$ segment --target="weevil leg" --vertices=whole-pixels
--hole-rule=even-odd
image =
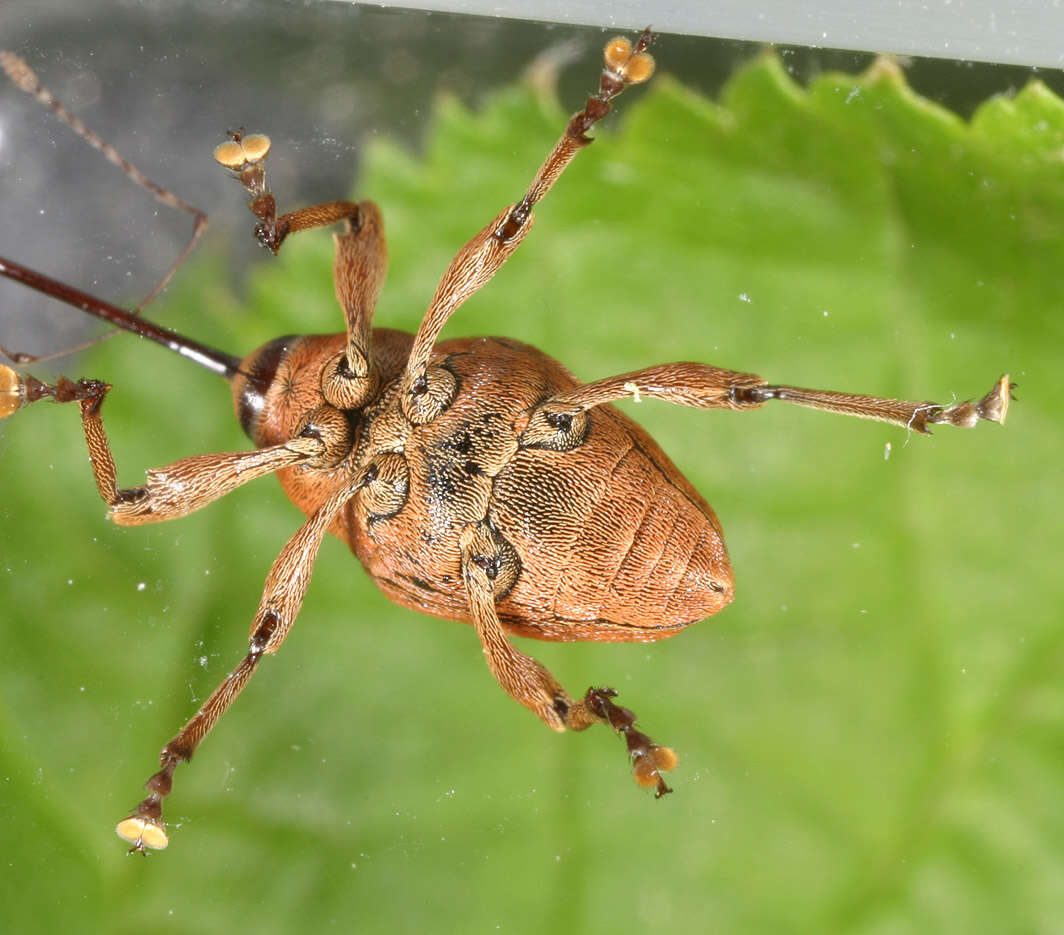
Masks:
[[[297,437],[281,444],[255,450],[195,455],[181,459],[165,467],[147,470],[145,485],[132,488],[109,487],[109,518],[119,525],[128,526],[171,520],[187,515],[226,495],[244,484],[288,466],[313,460],[323,449],[319,440],[303,437]],[[107,482],[113,485],[113,474],[108,472]],[[99,462],[93,453],[93,466]],[[102,474],[96,474],[99,487]]]
[[[0,418],[9,417],[22,408],[45,399],[50,399],[57,402],[94,402],[98,405],[110,390],[111,386],[100,381],[92,380],[73,381],[61,376],[55,385],[45,383],[28,374],[22,374],[10,367],[0,364]]]
[[[582,699],[575,702],[545,666],[512,646],[498,617],[496,602],[512,585],[519,573],[519,561],[512,547],[485,522],[466,527],[462,536],[462,571],[475,627],[491,672],[507,694],[532,711],[554,730],[583,730],[597,723],[606,724],[625,739],[635,779],[642,786],[655,788],[658,797],[671,791],[660,774],[675,767],[678,758],[671,749],[654,743],[649,736],[635,729],[636,716],[629,710],[616,705],[610,700],[617,695],[612,689],[590,688]]]
[[[588,98],[584,108],[571,117],[563,133],[540,168],[521,200],[505,209],[459,250],[441,279],[420,326],[407,365],[404,382],[409,392],[424,393],[426,369],[432,349],[444,325],[462,303],[486,284],[521,243],[532,227],[534,205],[543,199],[579,151],[592,142],[586,132],[610,112],[612,99],[630,85],[645,82],[653,74],[654,62],[647,50],[654,38],[648,29],[643,32],[634,45],[624,37],[613,38],[606,46],[598,93]]]
[[[191,215],[193,219],[193,231],[180,253],[163,274],[146,297],[136,305],[130,314],[137,316],[164,290],[173,276],[190,254],[208,226],[208,216],[202,211],[184,201],[167,189],[154,182],[101,138],[68,109],[45,87],[23,59],[9,51],[0,51],[0,65],[14,84],[20,89],[32,95],[54,112],[56,116],[134,182],[147,191],[161,203]],[[119,332],[109,331],[97,337],[62,351],[40,356],[17,352],[12,353],[1,347],[0,351],[17,363],[30,363],[55,359],[91,346]]]
[[[268,137],[258,134],[246,135],[240,130],[215,149],[215,158],[223,166],[231,170],[251,196],[248,207],[258,220],[255,233],[260,243],[276,255],[289,234],[342,223],[343,231],[335,235],[334,281],[337,297],[345,316],[347,340],[345,350],[325,365],[322,389],[327,401],[338,408],[351,409],[363,405],[376,390],[378,379],[371,358],[370,329],[378,298],[386,275],[388,258],[380,211],[372,201],[355,202],[343,200],[315,204],[278,216],[275,196],[266,183],[266,161],[271,145]]]
[[[315,559],[328,528],[341,510],[366,483],[365,478],[344,482],[285,545],[269,571],[259,606],[251,624],[248,653],[236,668],[222,681],[196,713],[163,748],[160,754],[160,769],[145,784],[149,793],[129,816],[117,824],[116,832],[132,845],[131,852],[165,848],[168,842],[162,815],[162,800],[172,792],[173,774],[179,764],[189,761],[200,744],[247,685],[262,657],[276,652],[284,641],[300,609],[309,585]]]
[[[769,400],[776,399],[819,410],[891,423],[928,435],[930,425],[944,424],[972,428],[981,420],[1004,423],[1014,384],[1010,383],[1008,375],[1002,375],[982,399],[946,404],[919,402],[770,384],[760,376],[717,368],[700,363],[680,362],[653,367],[589,383],[545,401],[530,413],[521,440],[524,445],[543,444],[559,434],[559,425],[568,426],[577,415],[595,406],[621,399],[657,399],[694,408],[745,410],[760,408]]]
[[[344,232],[335,234],[334,285],[338,301],[344,312],[347,338],[345,350],[328,362],[323,370],[322,389],[327,402],[341,409],[353,409],[361,406],[371,398],[378,386],[379,376],[371,356],[371,325],[378,298],[386,275],[388,258],[382,218],[378,207],[372,201],[361,201],[356,217],[346,219]]]
[[[360,203],[340,199],[309,206],[278,216],[275,196],[266,183],[266,160],[272,145],[269,137],[262,134],[248,134],[242,129],[229,134],[229,139],[215,147],[214,158],[219,164],[230,170],[251,196],[248,207],[259,222],[255,230],[256,237],[265,248],[276,254],[289,234],[347,221],[357,230],[359,226]]]
[[[532,711],[548,726],[557,731],[566,729],[565,715],[572,706],[572,699],[547,669],[536,660],[513,647],[504,631],[495,606],[496,600],[508,591],[518,572],[518,560],[512,548],[484,522],[467,526],[462,535],[462,573],[470,604],[474,624],[491,672],[507,694]]]
[[[624,737],[636,782],[643,788],[655,788],[655,798],[672,792],[661,773],[671,771],[677,765],[678,757],[671,748],[654,743],[649,736],[635,728],[636,716],[632,711],[614,704],[612,700],[618,694],[613,688],[588,688],[584,698],[570,708],[566,718],[566,724],[570,729],[581,730],[595,723],[603,723]]]
[[[312,461],[322,456],[332,440],[319,433],[299,435],[282,444],[249,451],[204,454],[184,458],[165,467],[147,471],[146,484],[137,487],[119,488],[117,481],[117,471],[101,414],[102,405],[111,387],[99,381],[59,379],[55,385],[46,384],[29,375],[23,375],[4,365],[0,365],[0,418],[10,415],[18,409],[43,399],[79,403],[87,447],[98,492],[109,508],[109,517],[119,525],[133,525],[170,520],[193,512],[248,482],[296,463]]]
[[[98,492],[110,509],[109,516],[118,525],[137,525],[168,520],[189,514],[218,499],[246,483],[288,466],[309,460],[322,453],[324,446],[320,438],[298,436],[282,444],[255,450],[190,456],[162,468],[148,470],[145,485],[128,488],[118,488],[116,468],[100,412],[103,400],[102,396],[80,400],[84,432]]]

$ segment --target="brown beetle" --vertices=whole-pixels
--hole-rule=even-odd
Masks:
[[[161,808],[177,765],[188,759],[249,680],[262,655],[278,650],[300,609],[318,548],[328,531],[347,542],[385,594],[406,607],[474,623],[492,673],[507,692],[557,731],[605,723],[624,736],[638,783],[668,793],[661,773],[675,766],[675,754],[634,728],[635,715],[611,701],[614,691],[594,688],[574,700],[541,664],[512,648],[507,632],[549,640],[645,641],[663,638],[723,608],[733,597],[732,575],[719,522],[712,510],[641,427],[607,404],[623,397],[655,398],[697,408],[754,409],[771,399],[893,423],[925,433],[931,423],[971,427],[980,419],[1004,422],[1011,386],[1004,375],[982,400],[943,406],[769,384],[758,376],[692,363],[667,364],[582,385],[560,364],[530,346],[499,338],[436,340],[451,314],[492,277],[532,229],[532,207],[543,198],[624,88],[652,76],[647,30],[634,45],[622,37],[608,42],[598,92],[574,115],[522,199],[502,211],[461,249],[443,275],[416,336],[370,326],[387,261],[381,218],[372,202],[335,201],[279,215],[264,178],[269,139],[237,132],[214,153],[250,193],[258,240],[273,253],[296,231],[340,223],[333,278],[347,325],[343,335],[280,337],[241,360],[169,332],[121,309],[0,257],[0,273],[168,347],[230,379],[237,415],[256,450],[187,458],[149,473],[144,486],[121,489],[100,414],[108,385],[89,380],[48,383],[0,367],[0,416],[44,397],[79,404],[97,486],[116,523],[133,525],[183,516],[255,478],[273,472],[308,520],[282,550],[267,577],[245,658],[161,752],[161,768],[147,783],[149,794],[117,830],[137,850],[167,846]],[[141,308],[160,291],[205,227],[205,216],[156,187],[64,111],[17,57],[4,53],[2,63],[17,85],[41,98],[143,186],[197,218],[192,240]]]

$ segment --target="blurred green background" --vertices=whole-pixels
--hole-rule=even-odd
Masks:
[[[1059,274],[1064,258],[1064,104],[1040,87],[985,103],[968,123],[912,94],[890,67],[863,77],[826,73],[801,90],[772,57],[738,70],[714,104],[663,76],[620,99],[619,113],[538,210],[537,229],[495,281],[461,310],[445,334],[506,334],[545,348],[587,380],[673,359],[699,359],[802,385],[941,401],[981,395],[1004,370],[1020,384],[1008,424],[918,437],[890,427],[771,405],[757,414],[703,413],[651,403],[627,404],[716,508],[728,535],[739,597],[723,614],[656,646],[522,644],[576,693],[589,684],[613,684],[649,733],[679,750],[674,794],[658,803],[631,784],[620,741],[604,730],[557,737],[498,691],[470,627],[415,615],[387,603],[339,541],[326,542],[297,627],[174,784],[171,849],[147,860],[125,859],[111,828],[138,800],[158,749],[241,656],[266,569],[300,520],[272,480],[258,481],[192,518],[124,531],[103,520],[72,407],[36,406],[0,428],[0,840],[5,844],[0,899],[10,930],[215,932],[299,930],[581,932],[668,926],[679,932],[1053,932],[1064,926],[1064,825],[1058,795],[1064,772],[1060,551]],[[421,156],[380,138],[367,149],[358,191],[382,205],[393,260],[377,323],[412,330],[453,250],[525,186],[577,101],[513,88],[484,99],[474,113],[450,98],[435,111]],[[105,412],[123,482],[186,454],[244,447],[222,381],[122,336],[77,359],[76,372],[115,384]],[[280,333],[338,330],[328,234],[292,240],[278,260],[253,268],[239,297],[230,283],[230,253],[212,241],[152,314],[199,339],[239,354]],[[212,214],[238,215],[241,195],[232,185]],[[598,56],[589,50],[573,70],[591,86]]]

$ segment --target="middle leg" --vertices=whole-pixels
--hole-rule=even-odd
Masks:
[[[532,711],[554,730],[583,730],[597,723],[603,723],[624,737],[636,782],[646,788],[655,788],[657,798],[671,791],[661,774],[674,768],[678,760],[672,749],[654,743],[649,736],[636,729],[634,713],[613,703],[616,691],[606,688],[589,688],[582,699],[574,700],[544,665],[512,646],[505,634],[494,603],[510,589],[520,572],[519,561],[513,547],[485,522],[466,527],[462,539],[462,571],[474,622],[490,670],[506,693]]]
[[[270,569],[259,606],[251,625],[248,652],[242,661],[216,688],[196,713],[163,748],[159,756],[160,768],[145,784],[149,794],[140,802],[130,816],[118,823],[116,833],[132,845],[131,852],[165,848],[169,842],[162,816],[163,799],[171,793],[176,766],[190,760],[197,748],[248,684],[262,657],[276,652],[286,637],[300,609],[308,587],[315,559],[326,531],[345,504],[366,486],[368,479],[364,476],[344,483],[314,514],[286,544]]]

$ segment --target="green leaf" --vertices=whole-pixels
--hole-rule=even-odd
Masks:
[[[716,105],[662,77],[632,93],[538,209],[536,230],[493,282],[456,314],[445,335],[504,334],[542,347],[587,380],[671,360],[698,359],[800,385],[941,401],[982,395],[1004,370],[1020,383],[1009,424],[919,437],[885,426],[772,405],[753,415],[627,404],[716,508],[728,534],[739,599],[721,615],[659,645],[528,645],[575,694],[589,684],[614,684],[650,734],[680,751],[674,795],[656,803],[631,785],[621,743],[603,730],[554,737],[494,686],[471,630],[389,605],[338,541],[325,544],[299,624],[174,785],[172,848],[150,864],[123,860],[111,827],[135,804],[160,746],[241,656],[266,569],[301,520],[271,479],[251,485],[197,515],[172,523],[123,531],[103,521],[72,407],[37,406],[5,424],[1,438],[0,596],[5,630],[0,676],[0,822],[6,847],[0,895],[13,932],[46,918],[117,933],[155,929],[172,905],[175,932],[284,932],[342,925],[373,931],[629,931],[634,925],[683,931],[1044,932],[1064,916],[1064,820],[1057,801],[1064,768],[1061,536],[1060,272],[1064,265],[1064,104],[1040,84],[983,105],[969,124],[915,95],[886,62],[859,76],[828,74],[801,90],[771,56],[740,70]],[[376,322],[413,331],[453,251],[525,188],[567,116],[556,104],[511,88],[474,113],[443,100],[423,158],[375,142],[360,189],[383,208],[392,265]],[[187,454],[244,447],[224,385],[122,337],[92,352],[85,371],[116,385],[105,412],[123,482]],[[329,236],[294,237],[276,261],[253,272],[246,307],[229,297],[219,265],[198,261],[171,291],[165,315],[202,340],[246,351],[280,333],[338,330]]]

